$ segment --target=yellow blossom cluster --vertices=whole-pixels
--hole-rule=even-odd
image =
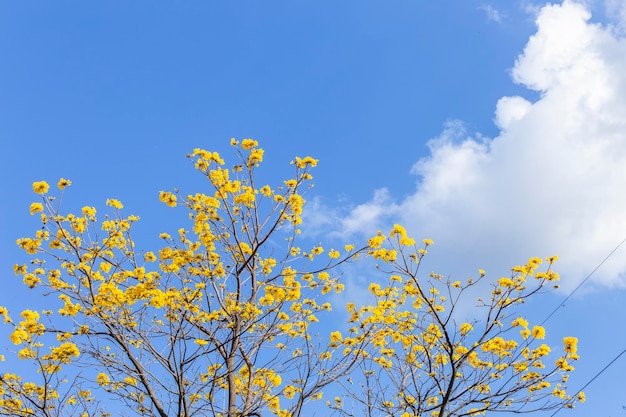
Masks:
[[[425,238],[419,245],[398,223],[387,234],[379,232],[362,246],[299,246],[299,230],[306,202],[304,195],[318,161],[310,156],[296,157],[292,162],[295,175],[275,185],[258,185],[257,169],[263,164],[265,153],[256,139],[230,140],[239,161],[229,167],[219,153],[196,148],[187,156],[207,181],[205,192],[183,194],[178,190],[160,191],[154,199],[177,210],[187,210],[188,224],[155,233],[162,244],[150,250],[138,249],[133,230],[140,217],[124,214],[124,203],[110,197],[103,208],[84,204],[77,212],[63,213],[45,180],[33,183],[33,191],[42,198],[28,207],[29,214],[40,214],[42,224],[31,237],[18,238],[17,245],[33,258],[30,263],[16,264],[13,270],[33,293],[49,295],[55,306],[43,311],[25,309],[15,324],[6,308],[0,307],[4,323],[13,328],[9,336],[22,363],[32,365],[41,379],[30,383],[9,372],[0,377],[0,415],[42,415],[47,406],[74,415],[95,415],[100,412],[89,389],[95,387],[134,406],[138,415],[204,415],[224,416],[269,414],[284,417],[307,414],[301,408],[323,397],[323,390],[351,374],[360,386],[379,387],[374,408],[385,415],[432,416],[454,408],[472,416],[499,409],[547,397],[569,404],[584,400],[584,394],[568,396],[565,384],[577,357],[577,338],[565,337],[563,356],[549,362],[550,347],[540,342],[547,332],[510,311],[540,287],[559,278],[550,268],[556,257],[547,258],[548,268],[539,272],[542,259],[534,258],[494,283],[490,298],[478,302],[486,318],[458,320],[459,299],[487,275],[481,269],[476,279],[448,281],[435,271],[423,277],[419,268],[433,241]],[[354,284],[333,269],[360,257],[382,274],[365,285],[370,299],[358,306],[355,299],[346,304],[346,322],[319,327],[338,298]],[[72,384],[59,376],[75,363],[88,370],[85,383]],[[324,401],[330,408],[343,414],[348,399],[359,397],[351,393]],[[62,178],[56,183],[62,194],[72,181]]]
[[[164,375],[173,375],[169,364],[161,354],[164,340],[170,340],[170,360],[208,362],[207,372],[188,376],[188,365],[174,372],[184,390],[172,404],[182,401],[204,415],[217,396],[235,392],[239,404],[254,404],[275,415],[287,417],[297,397],[304,395],[310,400],[323,398],[321,388],[332,381],[334,373],[352,365],[343,354],[333,354],[336,349],[356,346],[364,340],[354,337],[330,343],[314,356],[324,365],[314,370],[323,375],[314,389],[296,377],[310,354],[311,329],[332,306],[326,298],[345,289],[344,284],[327,271],[357,256],[361,251],[347,244],[344,255],[334,248],[328,251],[321,269],[317,264],[325,251],[320,244],[306,253],[293,243],[305,204],[303,193],[318,161],[308,156],[295,158],[296,175],[277,187],[254,185],[253,172],[263,163],[264,151],[254,139],[232,140],[242,162],[227,169],[220,154],[196,148],[188,157],[208,180],[213,192],[183,195],[177,191],[161,191],[157,198],[169,207],[187,207],[192,225],[178,229],[176,233],[161,232],[165,245],[157,250],[138,251],[131,232],[139,216],[123,214],[124,204],[113,197],[105,200],[109,213],[87,204],[77,213],[62,213],[44,180],[33,184],[33,190],[42,196],[42,201],[30,204],[29,214],[41,213],[43,226],[33,237],[20,238],[16,243],[29,254],[45,258],[33,268],[16,264],[14,269],[28,287],[57,295],[58,309],[45,311],[51,322],[62,316],[61,326],[48,329],[60,343],[46,350],[40,340],[46,331],[37,312],[25,309],[10,338],[18,346],[20,359],[38,364],[40,371],[51,374],[81,359],[83,351],[102,366],[94,381],[107,392],[137,403],[137,411],[168,408],[162,402],[176,393],[141,378],[141,368],[126,376],[109,370],[132,364],[137,368],[144,359],[163,366]],[[20,382],[20,395],[6,395],[0,411],[24,409],[27,402],[41,408],[51,401]],[[258,360],[256,352],[269,342],[288,357],[270,367],[247,365]],[[281,228],[294,230],[284,257],[273,255],[273,235]],[[86,406],[92,397],[87,389],[65,395],[64,407]],[[63,177],[57,184],[61,191],[72,183]],[[159,390],[164,399],[148,396],[149,390]],[[6,324],[12,322],[6,309],[0,310]],[[231,405],[216,414],[232,414]],[[224,340],[238,348],[226,350]],[[300,269],[309,265],[315,272]]]
[[[425,238],[423,248],[418,248],[402,226],[395,224],[387,239],[381,231],[368,241],[368,255],[376,261],[384,261],[388,282],[373,282],[367,287],[376,302],[359,308],[353,303],[348,303],[349,322],[353,324],[349,334],[330,333],[331,344],[348,346],[365,334],[374,349],[365,353],[380,370],[373,373],[364,372],[363,377],[372,380],[368,384],[385,383],[389,387],[381,397],[381,403],[390,414],[435,415],[444,401],[444,409],[460,407],[459,402],[468,400],[463,393],[471,393],[472,402],[477,405],[469,415],[484,414],[497,404],[515,411],[515,406],[539,398],[553,397],[572,405],[575,399],[567,395],[564,384],[573,368],[568,361],[578,358],[575,338],[564,338],[564,353],[552,367],[544,360],[551,352],[549,345],[537,343],[547,336],[543,326],[530,326],[527,320],[518,316],[507,326],[504,319],[510,316],[510,310],[536,291],[536,287],[530,288],[529,277],[536,277],[536,286],[540,287],[559,278],[550,268],[556,257],[547,258],[549,265],[546,271],[537,271],[542,262],[540,258],[531,258],[527,264],[513,268],[513,276],[499,279],[488,301],[479,300],[487,312],[488,322],[462,322],[456,327],[451,325],[454,321],[454,312],[461,294],[475,285],[487,275],[480,269],[477,279],[469,278],[465,284],[460,281],[443,282],[443,276],[432,272],[427,278],[418,277],[419,267],[428,246],[433,244],[431,240]],[[442,381],[455,381],[448,396],[441,390]],[[408,364],[412,382],[406,382],[396,377],[406,371]],[[405,398],[426,398],[418,407],[408,403]],[[514,384],[516,391],[511,391],[509,384]],[[549,390],[559,381],[554,392]],[[456,396],[456,402],[446,403]],[[441,295],[444,290],[451,298]],[[522,391],[527,394],[511,395]],[[440,394],[427,396],[429,392]]]

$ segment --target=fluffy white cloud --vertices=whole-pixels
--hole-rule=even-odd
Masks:
[[[518,58],[512,73],[514,81],[542,94],[534,104],[520,97],[504,97],[497,102],[495,120],[501,132],[494,140],[468,135],[460,122],[449,123],[440,136],[429,142],[430,156],[417,162],[412,170],[419,178],[415,193],[395,203],[384,190],[379,190],[373,200],[357,207],[342,221],[346,234],[358,231],[370,233],[393,220],[405,224],[415,237],[432,237],[435,241],[432,262],[438,272],[454,274],[469,273],[480,267],[501,273],[532,256],[547,256],[557,253],[561,259],[557,268],[561,274],[563,287],[570,288],[584,278],[626,235],[626,41],[611,27],[590,23],[590,12],[580,3],[565,1],[559,5],[547,5],[537,15],[537,29]],[[609,260],[592,278],[597,284],[626,285],[626,257],[623,249]]]

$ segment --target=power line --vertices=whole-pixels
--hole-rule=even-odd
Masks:
[[[619,249],[624,242],[626,242],[626,237],[597,265],[595,269],[590,272],[584,280],[580,282],[576,288],[547,316],[541,324],[542,325],[552,317],[560,308],[564,306],[566,302],[608,259]],[[575,396],[580,393],[604,372],[612,365],[626,352],[625,348],[602,369],[598,372],[581,388],[576,392]],[[551,416],[551,417],[555,416],[564,406],[560,406]]]
[[[541,324],[542,325],[550,319],[559,309],[565,305],[565,304],[582,285],[602,266],[621,246],[626,241],[626,237],[596,266],[596,268],[591,271],[584,280],[580,282],[576,288],[546,317]]]
[[[595,375],[581,388],[576,392],[575,396],[579,394],[581,392],[588,386],[607,369],[615,362],[625,353],[626,353],[626,349],[624,349],[613,359],[600,371]],[[552,417],[556,415],[563,407],[562,405],[561,407],[556,410],[551,416]]]

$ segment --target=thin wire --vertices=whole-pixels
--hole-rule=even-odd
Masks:
[[[590,274],[566,297],[564,301],[559,304],[544,320],[541,324],[542,325],[556,313],[560,308],[564,306],[566,301],[599,269],[621,246],[626,241],[625,237],[598,265]],[[585,385],[576,392],[575,396],[579,394],[605,371],[614,363],[625,353],[626,353],[626,349],[624,349],[614,358],[601,370],[594,375]],[[550,417],[555,416],[563,407],[563,405],[557,409]]]
[[[626,238],[624,238],[597,266],[594,270],[590,272],[584,280],[580,282],[576,288],[546,317],[541,324],[542,325],[546,323],[559,309],[565,305],[565,304],[582,285],[602,266],[621,246],[625,241],[626,243]]]
[[[590,380],[581,388],[579,389],[575,395],[577,395],[581,392],[588,386],[607,369],[615,362],[619,359],[619,357],[626,353],[626,349],[625,349],[620,353],[612,360],[600,371]],[[556,410],[551,416],[552,417],[556,415],[562,408],[563,410],[563,406],[562,406]]]

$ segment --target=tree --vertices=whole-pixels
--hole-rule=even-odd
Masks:
[[[566,383],[573,368],[569,361],[578,359],[576,337],[564,337],[563,354],[554,362],[546,362],[551,348],[540,340],[545,338],[545,329],[541,326],[529,327],[529,322],[515,312],[515,307],[560,278],[551,268],[556,256],[547,258],[548,268],[544,271],[537,271],[543,260],[533,257],[526,265],[513,267],[513,276],[500,278],[494,285],[488,300],[478,299],[477,311],[482,311],[482,320],[461,321],[467,315],[456,311],[467,300],[463,296],[479,285],[486,275],[481,269],[478,278],[465,281],[453,281],[435,273],[420,277],[418,273],[427,248],[433,242],[426,239],[423,247],[418,249],[403,227],[396,224],[387,239],[388,247],[381,247],[384,235],[369,240],[369,254],[382,262],[379,268],[388,279],[386,287],[374,282],[368,287],[375,300],[373,304],[358,308],[353,304],[348,304],[348,310],[352,313],[350,335],[358,333],[365,328],[372,347],[358,364],[362,381],[356,389],[347,384],[345,398],[353,403],[353,407],[345,407],[343,398],[338,398],[332,406],[340,415],[353,416],[466,416],[483,415],[490,411],[508,411],[514,413],[527,413],[564,407],[573,408],[575,401],[585,402],[584,393],[580,392],[573,399],[566,391]],[[358,413],[352,412],[355,402]],[[343,339],[345,345],[350,337]]]
[[[177,230],[176,239],[166,232],[159,234],[164,246],[156,251],[140,251],[131,233],[138,216],[124,215],[121,201],[107,199],[108,213],[99,223],[95,206],[86,206],[78,213],[62,213],[61,200],[70,180],[59,180],[60,197],[51,196],[46,181],[34,182],[33,189],[43,199],[30,205],[30,215],[40,213],[42,226],[33,237],[18,239],[17,244],[33,257],[30,264],[15,265],[15,271],[32,291],[58,300],[55,310],[26,309],[14,320],[5,307],[0,312],[12,330],[10,338],[22,363],[20,376],[7,370],[0,378],[0,416],[109,416],[106,405],[113,398],[131,416],[306,416],[327,405],[334,414],[351,415],[358,405],[366,415],[419,415],[458,416],[503,409],[526,411],[574,403],[561,385],[572,368],[566,360],[576,359],[575,338],[566,338],[565,354],[551,367],[540,362],[551,350],[545,345],[535,346],[545,331],[536,325],[531,331],[523,318],[511,315],[512,308],[559,277],[553,271],[536,272],[539,261],[535,259],[495,285],[489,302],[483,303],[487,312],[485,320],[457,324],[454,312],[462,294],[477,282],[449,282],[434,274],[425,280],[418,277],[419,266],[430,240],[420,249],[398,224],[387,238],[380,233],[358,249],[351,245],[326,251],[318,244],[304,250],[299,243],[304,197],[316,159],[295,157],[293,177],[277,187],[257,184],[256,171],[265,155],[255,140],[231,141],[239,161],[229,170],[219,153],[196,149],[188,156],[210,184],[212,192],[183,195],[179,192],[162,191],[158,198],[169,207],[183,206],[189,211],[190,225]],[[331,303],[345,289],[338,266],[358,260],[378,262],[389,283],[371,282],[372,305],[356,306],[357,300],[347,304],[347,312],[333,311]],[[520,343],[503,338],[520,327]],[[558,376],[563,381],[549,389],[551,379]],[[335,398],[324,403],[324,390]],[[448,298],[438,294],[445,288]],[[347,324],[339,320],[346,313]]]

